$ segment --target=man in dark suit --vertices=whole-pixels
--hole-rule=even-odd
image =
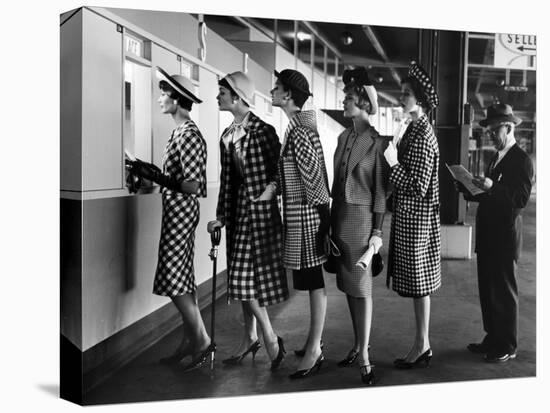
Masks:
[[[457,183],[457,189],[464,193],[465,199],[479,203],[476,220],[476,246],[478,273],[478,283],[483,325],[486,334],[482,342],[469,344],[467,348],[472,352],[484,355],[485,361],[495,363],[505,362],[516,357],[518,312],[518,293],[516,271],[521,248],[522,232],[522,219],[521,212],[529,200],[533,175],[532,159],[515,143],[514,128],[521,123],[521,119],[513,115],[512,108],[505,104],[494,104],[487,109],[487,117],[478,123],[487,128],[497,152],[486,170],[485,177],[475,177],[472,183],[486,192],[473,196],[461,185]]]

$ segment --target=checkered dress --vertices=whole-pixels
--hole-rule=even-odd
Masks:
[[[206,197],[206,162],[207,152],[206,143],[197,127],[193,121],[189,120],[183,123],[174,130],[166,146],[163,158],[163,173],[175,178],[179,181],[196,181],[200,184],[197,195],[180,193],[166,188],[162,188],[162,222],[159,246],[157,267],[154,281],[153,294],[165,296],[176,296],[194,292],[196,288],[193,263],[195,230],[199,220],[199,203],[197,196]]]
[[[393,185],[393,212],[390,237],[388,265],[388,281],[392,280],[392,288],[400,295],[410,297],[419,297],[431,294],[441,286],[441,255],[438,170],[439,164],[439,150],[436,137],[426,115],[424,115],[416,121],[410,124],[398,147],[398,158],[400,163],[391,170],[390,181]]]
[[[221,166],[220,189],[217,208],[217,219],[225,223],[227,246],[228,297],[237,300],[251,300],[256,299],[261,306],[266,306],[286,300],[289,295],[285,271],[281,260],[282,226],[276,198],[270,201],[252,201],[260,196],[270,182],[275,180],[277,161],[279,157],[280,144],[274,128],[264,122],[253,113],[249,113],[247,122],[243,126],[247,133],[242,139],[241,155],[242,163],[242,176],[238,173],[231,150],[226,148],[223,139],[228,130],[224,131],[220,140]]]
[[[278,166],[279,173],[278,187],[283,196],[284,227],[283,262],[286,268],[293,269],[300,269],[313,267],[322,264],[327,259],[322,246],[317,238],[317,234],[320,223],[320,216],[316,206],[329,203],[328,179],[326,172],[322,148],[317,130],[315,111],[299,111],[290,121],[286,131]]]

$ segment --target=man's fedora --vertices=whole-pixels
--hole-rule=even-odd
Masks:
[[[485,127],[506,122],[510,122],[517,126],[523,121],[520,118],[514,115],[511,106],[507,104],[502,104],[501,103],[492,105],[487,108],[487,114],[485,119],[479,121],[479,126]]]

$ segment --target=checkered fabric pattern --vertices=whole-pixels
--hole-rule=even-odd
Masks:
[[[293,269],[309,268],[322,264],[327,259],[317,238],[317,233],[320,222],[320,217],[316,206],[329,203],[328,180],[325,167],[323,152],[316,126],[315,111],[300,111],[291,119],[287,128],[279,162],[278,186],[283,195],[284,227],[283,262],[286,268]]]
[[[257,299],[262,307],[286,300],[289,295],[285,270],[282,264],[282,225],[276,200],[251,202],[259,197],[269,183],[275,181],[280,148],[279,140],[273,127],[265,123],[253,113],[249,113],[247,123],[243,126],[248,135],[243,138],[241,155],[243,160],[243,185],[237,188],[231,178],[235,173],[235,166],[230,152],[220,139],[221,166],[220,189],[216,214],[218,219],[226,224],[228,283],[228,294],[230,298],[241,300]]]
[[[439,205],[439,186],[438,182],[439,150],[437,140],[426,115],[424,115],[408,128],[398,148],[399,164],[393,167],[389,178],[394,187],[393,196],[393,212],[390,237],[388,267],[388,276],[392,282],[392,288],[401,295],[411,297],[418,297],[430,294],[441,286],[441,251]]]
[[[423,88],[427,96],[427,100],[426,104],[432,109],[439,105],[439,98],[434,86],[430,78],[425,70],[419,65],[413,61],[410,66],[408,72],[408,76],[412,77],[418,80],[418,81]]]
[[[162,200],[163,210],[157,267],[154,281],[153,294],[168,296],[176,296],[194,292],[196,288],[193,263],[195,230],[199,220],[199,202],[196,195],[190,194],[184,194],[164,188],[162,192]],[[194,180],[199,182],[198,196],[206,196],[206,157],[207,153],[206,144],[199,130],[192,121],[187,121],[174,130],[167,144],[163,159],[163,172],[182,181]]]

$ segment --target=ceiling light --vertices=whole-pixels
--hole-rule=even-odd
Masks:
[[[346,31],[342,33],[341,40],[343,44],[347,46],[352,44],[354,40],[352,35],[350,32]]]
[[[311,34],[306,33],[302,32],[298,32],[296,35],[296,36],[299,41],[310,40],[311,38]]]

